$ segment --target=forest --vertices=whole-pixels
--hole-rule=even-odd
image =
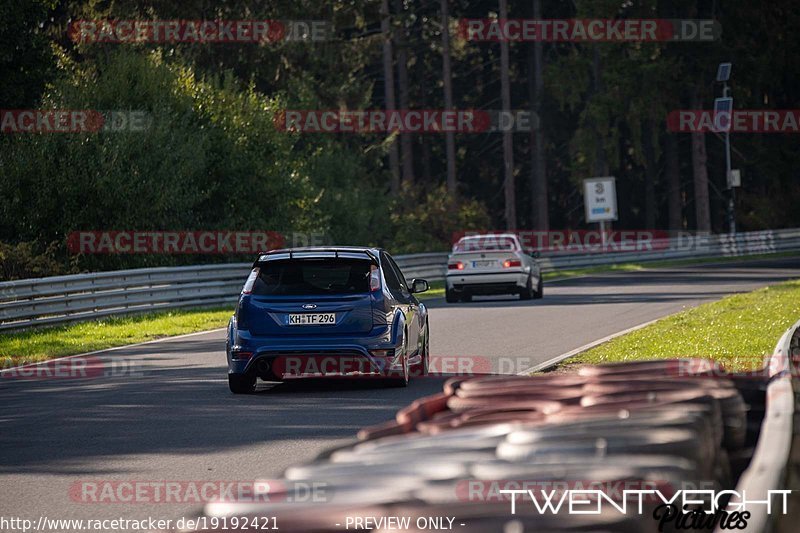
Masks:
[[[597,227],[585,221],[582,180],[603,175],[616,177],[619,217],[612,228],[726,233],[729,196],[724,135],[715,130],[684,131],[671,126],[681,110],[712,110],[724,87],[715,80],[719,63],[731,62],[729,88],[736,110],[786,111],[799,109],[800,42],[792,33],[800,24],[800,11],[792,0],[698,0],[327,0],[228,1],[186,0],[24,0],[0,4],[0,110],[5,111],[0,146],[0,280],[100,270],[252,259],[237,255],[81,254],[68,249],[69,235],[77,231],[257,230],[324,235],[329,243],[381,245],[396,254],[448,250],[453,235],[468,230],[579,230]],[[741,171],[741,186],[736,189],[735,212],[738,232],[800,226],[800,155],[797,131],[734,131],[730,135],[731,167]],[[524,112],[535,119],[529,129],[465,131],[301,131],[279,125],[289,110],[349,112],[439,110]],[[515,39],[470,32],[470,21],[514,21],[711,21],[713,38],[585,40],[570,38]],[[135,21],[185,21],[229,21],[251,21],[244,33],[264,30],[259,39],[227,37],[208,41],[184,38],[117,39],[100,33],[82,34],[85,21],[118,29]],[[104,125],[65,133],[14,131],[21,110],[39,110],[40,123],[48,120],[42,110],[89,110],[106,118]],[[144,116],[137,127],[110,127],[116,122]]]

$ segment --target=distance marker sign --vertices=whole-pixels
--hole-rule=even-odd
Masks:
[[[586,219],[586,223],[612,221],[617,221],[617,206],[615,184],[615,177],[599,177],[584,180],[584,196]]]

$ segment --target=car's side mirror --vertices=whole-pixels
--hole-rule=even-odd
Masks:
[[[415,294],[424,292],[429,290],[429,285],[427,281],[423,279],[413,279],[411,284],[411,288],[410,292]]]
[[[540,251],[536,250],[533,250],[530,254],[531,257],[538,259],[541,256]]]

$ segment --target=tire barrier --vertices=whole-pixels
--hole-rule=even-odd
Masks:
[[[288,468],[283,475],[287,485],[300,482],[322,483],[328,488],[324,502],[285,502],[276,493],[272,503],[216,503],[205,506],[206,516],[277,516],[280,530],[322,532],[347,530],[398,531],[392,520],[409,519],[403,531],[428,531],[430,518],[453,517],[460,532],[590,531],[643,533],[678,530],[672,521],[662,524],[654,517],[663,501],[647,498],[634,502],[621,487],[658,489],[666,497],[684,490],[733,490],[750,462],[766,408],[767,390],[775,376],[731,373],[708,360],[684,359],[624,363],[581,367],[577,373],[528,376],[490,376],[448,379],[441,393],[419,399],[399,411],[393,421],[360,430],[357,441],[323,453],[313,462]],[[555,512],[541,511],[523,496],[515,499],[515,513],[511,512],[512,496],[499,490],[503,488],[558,488],[563,491],[596,487],[618,504],[630,503],[625,514],[606,506],[596,514],[571,514],[566,506]],[[353,517],[371,517],[371,526],[352,524]]]

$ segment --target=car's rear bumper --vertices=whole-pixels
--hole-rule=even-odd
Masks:
[[[468,292],[472,294],[500,294],[518,292],[526,287],[528,278],[528,273],[521,270],[511,272],[455,273],[448,272],[446,279],[446,285],[448,290],[454,290],[460,292]]]
[[[254,372],[262,378],[280,380],[295,377],[323,377],[334,376],[349,377],[368,376],[383,377],[396,375],[402,371],[402,352],[395,346],[389,330],[388,326],[379,334],[356,339],[350,337],[346,339],[331,337],[288,339],[284,337],[268,337],[254,336],[244,329],[231,331],[229,345],[235,346],[235,350],[227,349],[228,372],[236,374]],[[372,353],[377,350],[394,350],[391,354],[385,356]],[[247,358],[235,358],[235,353],[251,353]]]

